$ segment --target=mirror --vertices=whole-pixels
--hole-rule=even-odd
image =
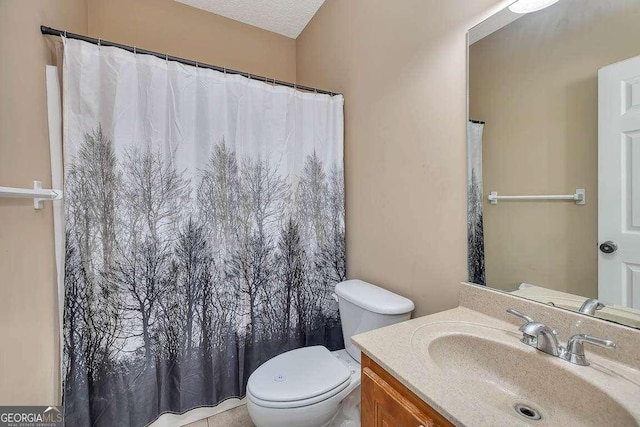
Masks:
[[[506,8],[469,31],[468,62],[468,207],[469,281],[552,305],[640,328],[640,2],[636,0],[560,0],[549,7],[528,14],[516,14]]]

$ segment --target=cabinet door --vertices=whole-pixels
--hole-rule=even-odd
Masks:
[[[396,390],[369,368],[364,368],[362,381],[363,389],[362,413],[363,417],[363,427],[430,427],[435,426],[432,420],[424,414],[414,405],[405,398]]]
[[[449,421],[419,398],[381,367],[363,354],[362,361],[362,396],[361,407],[362,427],[454,427]]]

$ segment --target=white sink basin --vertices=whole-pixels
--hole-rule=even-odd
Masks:
[[[520,342],[521,333],[464,322],[438,322],[422,326],[413,333],[411,347],[430,375],[441,376],[453,393],[459,393],[463,400],[473,402],[484,411],[503,416],[507,425],[558,426],[640,426],[624,402],[624,393],[640,393],[640,387],[615,374],[613,370],[595,362],[586,367],[573,365],[561,359],[547,355]],[[480,417],[475,425],[484,425]]]

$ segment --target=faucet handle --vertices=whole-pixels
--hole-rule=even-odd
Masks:
[[[536,323],[533,318],[525,314],[513,309],[506,309],[507,313],[511,314],[524,320],[525,322],[519,329],[523,334],[521,341],[525,344],[537,348],[538,340],[537,336],[531,335],[525,332],[524,328],[528,325],[532,325]]]
[[[576,334],[569,339],[565,353],[563,357],[570,362],[578,365],[585,366],[589,365],[589,363],[586,359],[583,343],[588,343],[607,348],[615,349],[617,346],[613,341],[599,338],[584,334]]]
[[[506,312],[522,319],[529,323],[534,322],[534,319],[527,315],[516,310],[512,309],[507,309]]]

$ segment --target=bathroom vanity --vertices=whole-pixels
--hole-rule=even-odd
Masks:
[[[475,285],[461,284],[460,307],[354,336],[352,340],[362,352],[362,427],[383,426],[414,427],[425,426],[500,426],[504,425],[533,426],[640,426],[640,331],[635,329],[560,309]],[[617,345],[607,348],[583,343],[584,361],[561,357],[570,339],[583,334],[603,338]],[[522,341],[528,325],[542,325],[557,331],[557,347],[543,348],[543,333],[538,334],[536,343]],[[524,320],[507,312],[509,308],[528,315],[532,320]],[[558,351],[557,355],[548,354],[544,351]],[[579,365],[576,361],[583,361],[588,365]]]
[[[399,381],[367,356],[362,354],[362,400],[361,405],[362,425],[379,427],[440,426],[454,426],[448,420],[412,392]]]
[[[362,427],[477,426],[640,426],[640,195],[639,174],[640,122],[638,88],[640,77],[640,50],[638,46],[640,2],[624,0],[554,0],[511,3],[468,32],[467,188],[468,192],[468,281],[482,286],[462,284],[459,307],[355,336],[351,339],[362,352]]]

